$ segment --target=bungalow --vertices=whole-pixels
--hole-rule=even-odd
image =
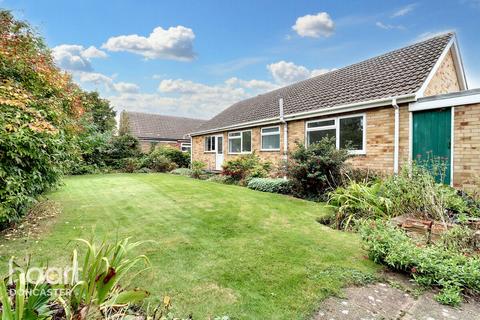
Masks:
[[[337,148],[345,147],[349,142],[351,153],[355,155],[351,160],[352,166],[394,173],[398,172],[400,165],[410,159],[426,158],[430,156],[441,157],[446,161],[448,168],[447,182],[459,187],[473,187],[480,169],[480,90],[468,90],[463,66],[455,33],[447,33],[436,37],[315,77],[236,103],[203,124],[192,133],[192,159],[204,161],[210,170],[220,170],[223,162],[243,154],[254,152],[263,159],[275,162],[285,159],[295,146],[297,141],[308,145],[326,136],[335,137]]]
[[[185,152],[190,152],[191,148],[191,143],[189,133],[195,130],[201,125],[205,123],[205,120],[188,118],[136,112],[128,112],[124,110],[120,116],[120,124],[119,128],[120,132],[128,132],[134,136],[139,140],[142,152],[148,152],[159,145],[168,145],[180,149]]]

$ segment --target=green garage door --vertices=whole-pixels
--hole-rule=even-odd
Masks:
[[[440,160],[445,166],[445,174],[438,174],[436,178],[438,182],[443,182],[450,185],[451,159],[451,108],[443,108],[434,110],[422,111],[413,113],[413,159],[421,162],[429,162],[428,166],[431,168],[431,164],[432,160],[436,161]]]

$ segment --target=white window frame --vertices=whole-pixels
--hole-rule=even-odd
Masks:
[[[366,134],[367,123],[366,120],[366,113],[361,113],[359,114],[355,114],[343,116],[333,117],[327,118],[323,118],[307,121],[305,123],[305,145],[307,146],[309,145],[308,132],[317,131],[330,130],[334,129],[336,133],[336,148],[340,150],[340,121],[341,119],[362,117],[363,119],[362,141],[363,149],[361,150],[348,150],[350,154],[355,155],[365,155],[367,147]],[[315,128],[308,128],[308,124],[321,121],[330,121],[334,119],[334,124],[327,126]]]
[[[265,136],[278,135],[279,137],[279,146],[281,146],[281,139],[280,126],[271,126],[267,127],[263,127],[261,128],[261,132],[260,151],[280,151],[280,148],[276,148],[266,149],[263,148],[263,137]],[[272,129],[274,128],[278,129],[278,132],[274,132],[264,133],[263,130],[266,129]]]
[[[190,148],[190,152],[191,150],[191,143],[181,143],[180,146],[180,150],[183,152],[187,152],[189,151],[184,151],[183,148],[186,147]]]
[[[228,140],[228,154],[233,154],[231,155],[240,154],[248,154],[252,153],[253,148],[253,144],[252,142],[253,140],[252,131],[251,129],[249,130],[245,130],[229,132],[227,136]],[[250,151],[243,151],[243,132],[250,132],[251,141],[250,142],[251,146]],[[237,139],[240,138],[240,152],[231,152],[230,149],[230,140],[233,139]],[[238,137],[230,137],[231,134],[238,134],[236,133],[240,133],[240,136]]]
[[[207,150],[205,142],[205,138],[211,139],[215,140],[216,138],[215,137],[217,136],[213,135],[209,135],[204,137],[204,153],[215,153],[216,151],[216,146],[217,148],[216,141],[215,142],[215,148],[210,149],[212,150]]]

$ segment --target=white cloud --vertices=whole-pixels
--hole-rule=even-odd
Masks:
[[[88,59],[97,58],[106,58],[107,56],[107,55],[104,51],[100,50],[93,46],[90,46],[90,47],[84,50],[83,49],[82,56]]]
[[[279,86],[270,82],[261,80],[244,80],[234,77],[231,78],[225,81],[226,84],[233,87],[234,86],[238,86],[250,89],[262,91],[270,91],[278,88]]]
[[[118,92],[125,93],[135,93],[139,92],[139,86],[133,83],[121,82],[117,82],[119,83],[113,83],[113,85],[114,89]]]
[[[306,79],[306,78],[310,77],[310,72],[305,66],[296,65],[292,62],[281,61],[267,65],[267,69],[269,70],[275,82],[283,84],[287,84]]]
[[[287,62],[282,60],[278,62],[267,65],[267,68],[271,74],[276,83],[284,85],[292,83],[306,79],[311,77],[320,75],[332,71],[327,69],[318,69],[310,70],[303,66],[294,64],[293,62]]]
[[[103,74],[95,72],[76,71],[72,73],[74,77],[78,81],[83,84],[90,84],[96,86],[101,86],[103,90],[107,92],[126,93],[135,93],[139,92],[139,86],[133,83],[123,82],[115,82],[114,77],[107,76]]]
[[[195,56],[193,49],[193,43],[195,35],[192,29],[181,26],[177,26],[166,29],[157,26],[148,37],[140,36],[135,34],[129,35],[123,35],[109,38],[101,47],[111,51],[126,51],[141,55],[148,59],[168,59],[186,61],[192,60]]]
[[[410,4],[403,7],[394,12],[391,17],[393,18],[398,17],[404,16],[408,14],[414,10],[417,5],[416,3],[412,3],[414,4]]]
[[[374,25],[382,29],[389,30],[396,29],[400,30],[404,30],[405,28],[405,27],[401,25],[397,25],[385,24],[379,21]]]
[[[321,12],[315,15],[307,15],[297,18],[295,25],[291,27],[294,30],[302,37],[312,37],[317,38],[322,37],[328,37],[333,34],[335,28],[335,24],[327,12]]]
[[[52,49],[52,53],[54,60],[59,67],[66,70],[73,71],[92,71],[92,67],[90,61],[95,58],[103,58],[108,57],[106,53],[98,49],[93,46],[85,49],[82,45],[76,45],[64,44],[55,47]]]
[[[158,87],[158,92],[154,93],[121,93],[107,97],[119,110],[124,109],[131,110],[193,117],[208,118],[213,116],[227,107],[239,101],[273,89],[279,86],[268,81],[256,80],[245,80],[237,78],[231,78],[222,83],[212,85],[181,79],[165,79],[161,81]]]

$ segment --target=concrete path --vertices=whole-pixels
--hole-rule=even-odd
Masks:
[[[480,320],[480,302],[476,301],[471,301],[463,303],[459,308],[452,308],[438,304],[434,299],[434,292],[430,291],[423,293],[420,292],[420,288],[410,282],[403,276],[390,274],[386,278],[387,281],[369,285],[362,287],[350,287],[345,290],[344,298],[339,298],[333,297],[326,300],[322,303],[313,320],[371,320],[376,319],[415,320],[443,320],[447,319],[470,320]]]

